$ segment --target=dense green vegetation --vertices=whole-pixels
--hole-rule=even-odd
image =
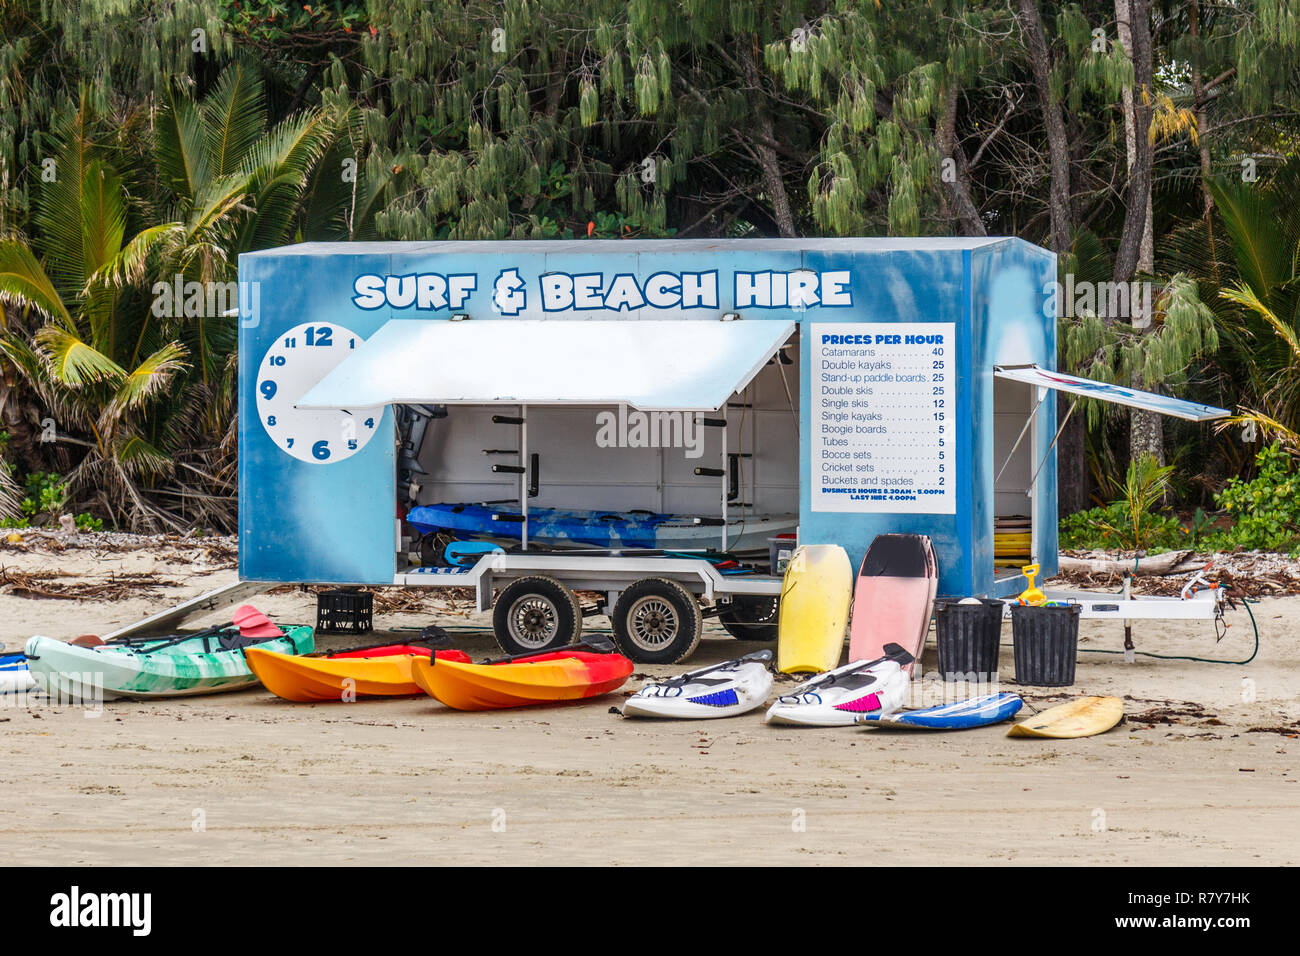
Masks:
[[[1214,497],[1217,520],[1199,507],[1182,521],[1161,498],[1172,466],[1161,467],[1148,455],[1129,465],[1119,498],[1109,504],[1068,515],[1060,522],[1060,548],[1158,552],[1186,548],[1207,551],[1232,551],[1240,549],[1276,550],[1300,555],[1300,469],[1295,456],[1285,453],[1276,441],[1257,452],[1255,476],[1248,480],[1235,476]]]
[[[295,4],[255,0],[0,0],[0,424],[9,434],[0,468],[0,514],[44,521],[52,511],[28,513],[34,476],[58,475],[68,510],[128,529],[234,527],[234,321],[215,307],[159,308],[158,288],[234,281],[238,253],[302,239],[1014,234],[1054,249],[1069,283],[1150,283],[1150,306],[1059,299],[1062,367],[1230,407],[1240,416],[1225,429],[1164,423],[1094,407],[1073,418],[1060,443],[1063,509],[1103,508],[1065,522],[1065,538],[1090,526],[1124,537],[1123,481],[1130,462],[1172,465],[1151,508],[1228,514],[1246,541],[1287,548],[1296,521],[1287,501],[1266,516],[1253,512],[1268,491],[1291,487],[1300,420],[1300,0],[1159,3],[1152,0],[933,0],[723,3],[718,0],[400,0]],[[1159,548],[1160,521],[1137,538]]]

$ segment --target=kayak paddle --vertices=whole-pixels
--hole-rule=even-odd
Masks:
[[[283,631],[278,627],[265,615],[250,605],[239,606],[232,614],[232,622],[238,627],[240,635],[244,637],[261,638],[284,637]]]
[[[587,649],[597,653],[616,653],[617,649],[612,643],[602,638],[591,638],[577,643],[546,649],[542,649],[495,659],[487,659],[478,663],[482,665],[493,665],[509,663],[526,658],[533,657],[543,654],[582,649]]]
[[[758,662],[767,663],[772,660],[773,655],[771,649],[762,649],[739,658],[726,661],[694,670],[662,681],[653,681],[657,686],[667,686],[687,683],[700,676],[723,669],[728,669],[745,662]]]
[[[74,646],[94,647],[106,644],[121,645],[132,647],[139,645],[158,644],[149,651],[156,651],[195,638],[208,638],[217,636],[231,627],[231,623],[238,627],[239,637],[266,640],[285,636],[284,632],[259,611],[249,605],[242,605],[232,615],[232,622],[216,625],[194,633],[170,636],[128,636],[106,641],[96,635],[82,635],[69,642]]]
[[[905,666],[915,659],[913,655],[897,643],[884,644],[885,655],[873,661],[855,661],[815,676],[794,688],[790,694],[781,696],[795,696],[811,688],[833,680],[840,675],[851,673],[891,660]]]

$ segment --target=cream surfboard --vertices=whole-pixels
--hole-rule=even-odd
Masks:
[[[1009,728],[1006,736],[1069,739],[1089,736],[1106,732],[1118,724],[1124,716],[1122,702],[1119,698],[1090,696],[1071,701],[1048,709]]]
[[[873,659],[882,655],[886,643],[898,643],[919,661],[928,631],[938,582],[937,563],[929,536],[909,534],[882,534],[875,538],[863,560],[854,590],[849,659]],[[911,675],[914,662],[905,669]]]
[[[785,572],[780,603],[778,631],[778,671],[785,673],[821,672],[831,670],[838,664],[843,648],[853,588],[852,568],[845,550],[837,545],[803,545],[795,551]]]

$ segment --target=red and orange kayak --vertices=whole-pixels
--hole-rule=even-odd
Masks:
[[[418,695],[423,689],[412,679],[412,662],[418,659],[429,660],[430,650],[419,646],[396,644],[333,653],[325,656],[292,656],[251,647],[245,649],[245,658],[254,675],[276,696],[295,702],[319,702],[349,700],[364,697],[392,697]],[[459,650],[440,650],[435,653],[439,661],[469,663],[470,658]]]
[[[591,698],[611,692],[624,684],[633,671],[633,663],[623,655],[572,650],[559,650],[500,663],[476,664],[440,659],[430,662],[428,655],[411,661],[412,679],[425,692],[449,707],[469,711],[498,709]]]

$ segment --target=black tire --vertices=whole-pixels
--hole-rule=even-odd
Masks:
[[[736,596],[718,615],[720,624],[737,640],[770,642],[777,640],[780,598],[776,597],[761,596],[749,597]]]
[[[610,614],[614,642],[623,654],[636,662],[650,664],[672,664],[686,659],[694,652],[702,636],[703,622],[701,609],[694,595],[680,584],[667,579],[647,578],[636,582],[623,591]]]
[[[579,600],[572,590],[552,577],[530,576],[513,581],[502,589],[496,601],[493,616],[494,634],[499,645],[506,654],[513,655],[543,652],[570,644],[579,638],[584,621]]]

